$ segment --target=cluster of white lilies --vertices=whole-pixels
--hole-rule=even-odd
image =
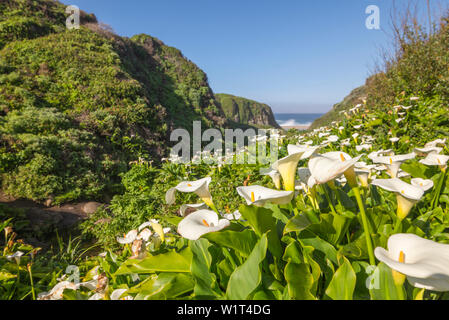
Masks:
[[[335,187],[335,181],[342,185],[347,183],[354,191],[359,207],[371,264],[375,265],[375,257],[397,271],[396,278],[398,283],[407,276],[410,283],[415,287],[438,291],[449,291],[449,245],[440,244],[411,234],[395,234],[388,240],[388,251],[382,248],[373,249],[363,202],[360,195],[359,186],[366,188],[371,184],[396,194],[397,198],[397,223],[395,231],[399,230],[402,220],[406,218],[413,207],[434,185],[433,180],[412,179],[410,184],[400,179],[410,175],[399,168],[406,161],[422,156],[420,163],[430,166],[438,166],[445,172],[449,156],[440,154],[446,141],[438,140],[427,143],[423,148],[416,148],[413,153],[396,156],[392,150],[382,150],[366,155],[372,164],[360,161],[363,155],[352,157],[343,151],[335,151],[321,154],[317,151],[323,146],[337,142],[339,137],[330,135],[329,129],[322,128],[310,133],[321,138],[327,138],[321,145],[313,146],[313,141],[307,141],[300,145],[288,145],[288,156],[275,162],[266,172],[272,179],[276,189],[272,189],[258,185],[240,186],[236,191],[245,201],[247,205],[262,206],[268,203],[280,205],[287,205],[300,193],[307,197],[314,208],[320,210],[316,196],[318,187],[327,196],[325,188],[320,187],[325,184]],[[192,240],[197,240],[204,234],[221,230],[229,226],[231,221],[242,218],[238,210],[232,214],[221,214],[214,204],[209,188],[212,179],[208,177],[197,181],[184,181],[166,192],[166,201],[169,205],[175,203],[175,192],[191,192],[197,194],[203,202],[199,204],[182,204],[180,212],[183,217],[188,207],[194,211],[183,219],[178,226],[178,232],[182,237]],[[372,149],[372,145],[367,143],[374,139],[369,136],[363,136],[359,151]],[[385,170],[391,179],[376,179]],[[308,167],[298,168],[299,161],[308,160]],[[352,136],[356,142],[359,135],[357,134]],[[342,141],[341,146],[346,146],[348,141]],[[302,135],[298,140],[301,142],[306,138]],[[329,200],[329,205],[335,214],[335,210]],[[358,112],[356,107],[352,112]]]
[[[352,189],[358,205],[368,252],[370,265],[376,265],[376,258],[390,267],[393,271],[393,277],[396,285],[402,286],[407,278],[409,283],[418,288],[439,291],[449,291],[449,245],[439,243],[424,239],[416,235],[400,233],[402,222],[410,213],[415,204],[434,187],[434,181],[417,178],[413,179],[409,183],[401,179],[411,176],[406,172],[401,170],[402,163],[420,157],[419,163],[428,166],[438,166],[443,173],[443,180],[446,173],[449,156],[441,154],[447,141],[439,139],[428,143],[423,148],[415,148],[413,153],[398,155],[391,150],[372,151],[374,140],[372,136],[355,133],[349,138],[342,140],[333,130],[323,127],[298,137],[298,145],[287,145],[288,155],[272,164],[265,172],[272,179],[275,189],[259,185],[246,185],[237,187],[236,191],[246,204],[261,207],[268,204],[281,205],[294,204],[295,198],[299,196],[306,201],[318,212],[320,207],[317,195],[319,190],[327,198],[329,207],[333,214],[338,214],[324,186],[326,184],[333,189],[338,185],[347,185]],[[174,205],[177,192],[194,193],[201,199],[201,203],[189,204],[182,204],[179,209],[179,215],[183,218],[177,228],[178,235],[190,240],[197,240],[205,234],[222,230],[230,226],[232,221],[242,220],[241,212],[223,213],[215,206],[209,187],[212,180],[210,176],[196,181],[184,181],[167,191],[165,199],[167,204]],[[396,194],[397,203],[397,218],[394,233],[388,240],[387,250],[381,247],[374,248],[369,229],[364,202],[361,196],[361,190],[368,189],[370,184]],[[142,259],[146,257],[148,244],[165,242],[165,235],[172,230],[163,227],[157,220],[150,220],[116,240],[128,248],[131,254],[131,259]],[[61,299],[63,290],[67,288],[76,290],[83,286],[91,289],[95,292],[90,299],[103,299],[107,281],[102,274],[98,274],[90,281],[76,285],[62,279],[50,292],[41,294],[39,299]],[[404,120],[407,112],[412,106],[395,106],[394,110],[397,124]],[[126,289],[119,289],[112,292],[110,299],[133,299],[126,295]],[[343,111],[348,118],[360,112],[361,104],[348,111]],[[367,152],[353,157],[346,153],[354,145],[358,153]],[[346,128],[333,121],[334,128],[341,135]],[[335,151],[320,154],[319,150],[325,147]],[[364,127],[362,119],[353,129],[358,130]],[[399,137],[390,137],[390,141],[393,145],[399,141]],[[229,156],[233,157],[249,150],[243,149]],[[380,179],[384,171],[388,175],[389,179]],[[171,162],[178,162],[180,158],[170,158]],[[296,206],[289,206],[298,214]],[[266,139],[265,135],[254,139]],[[300,163],[307,165],[298,167]]]

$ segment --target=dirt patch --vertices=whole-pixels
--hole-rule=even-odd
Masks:
[[[22,209],[30,223],[30,226],[33,231],[38,234],[40,233],[45,234],[50,232],[54,232],[55,229],[59,231],[69,230],[75,227],[79,223],[89,216],[87,212],[92,213],[93,208],[97,208],[103,205],[102,204],[91,202],[85,202],[48,207],[42,204],[30,200],[22,199],[16,199],[6,195],[0,191],[0,203],[12,208]],[[28,239],[32,242],[38,243],[38,239]]]

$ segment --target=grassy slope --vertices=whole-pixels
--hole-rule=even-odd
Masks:
[[[338,111],[350,109],[360,102],[360,97],[367,97],[368,108],[385,111],[387,106],[400,103],[403,97],[416,96],[430,99],[435,98],[439,99],[445,104],[449,103],[449,11],[436,27],[435,31],[430,34],[420,26],[412,24],[401,32],[396,44],[398,49],[394,56],[388,61],[386,61],[384,70],[368,78],[365,85],[356,89],[342,102],[338,104],[327,114],[313,123],[312,128],[316,128],[330,123],[341,118]]]
[[[362,99],[366,97],[366,86],[362,86],[355,89],[346,97],[345,97],[343,101],[333,106],[332,110],[327,113],[314,121],[311,127],[313,129],[323,126],[327,125],[333,121],[340,120],[345,116],[339,112],[355,107],[354,106],[363,102]]]

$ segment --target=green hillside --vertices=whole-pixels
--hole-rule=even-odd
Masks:
[[[362,86],[355,89],[346,97],[345,97],[343,101],[333,106],[332,110],[325,114],[321,117],[315,120],[310,128],[316,128],[330,124],[333,121],[339,120],[344,118],[344,112],[350,109],[359,104],[363,103],[363,101],[366,97],[366,86]]]
[[[169,133],[179,127],[191,129],[193,120],[201,120],[205,127],[227,127],[227,121],[209,86],[206,74],[193,63],[185,58],[179,50],[167,46],[157,39],[147,35],[139,35],[130,39],[117,36],[97,23],[95,16],[82,13],[80,30],[66,30],[65,4],[48,0],[39,1],[21,0],[0,2],[0,172],[3,191],[14,196],[38,200],[54,199],[60,201],[82,198],[100,198],[104,195],[116,191],[120,173],[127,171],[129,162],[142,157],[156,161],[167,154]]]
[[[239,124],[246,124],[258,127],[271,127],[280,128],[276,122],[271,107],[265,104],[244,98],[226,94],[215,94],[215,96],[220,103],[223,110],[227,118]]]

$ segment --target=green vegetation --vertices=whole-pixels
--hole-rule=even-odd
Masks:
[[[65,6],[54,1],[8,1],[0,6],[0,40],[3,44],[0,54],[0,169],[2,188],[11,195],[41,201],[52,198],[57,203],[83,198],[103,200],[107,194],[114,194],[120,191],[119,174],[127,171],[129,162],[142,157],[156,161],[167,152],[169,135],[172,130],[180,127],[191,129],[193,120],[202,120],[204,127],[226,126],[226,120],[207,82],[207,77],[196,65],[184,58],[179,50],[164,45],[161,41],[146,35],[139,35],[129,39],[119,37],[95,23],[94,16],[82,14],[83,26],[78,30],[65,30]],[[30,27],[31,20],[40,28]]]
[[[417,23],[416,19],[409,20],[409,23],[395,30],[395,44],[396,50],[393,56],[384,60],[384,69],[368,78],[365,85],[355,90],[342,102],[338,104],[327,114],[313,123],[312,128],[317,128],[321,126],[330,124],[333,120],[340,120],[345,117],[339,111],[348,110],[362,102],[362,98],[367,98],[367,104],[370,109],[383,110],[391,104],[397,104],[400,98],[411,96],[440,99],[445,104],[449,103],[449,71],[448,67],[449,61],[449,13],[446,13],[440,21],[429,31]]]
[[[411,153],[433,140],[449,137],[447,74],[449,20],[445,19],[437,31],[428,36],[417,28],[405,30],[400,53],[383,72],[369,79],[366,86],[356,89],[321,122],[327,126],[305,134],[291,129],[281,140],[278,167],[285,189],[293,182],[290,190],[282,192],[281,177],[277,188],[275,179],[259,173],[269,165],[259,163],[223,165],[167,163],[161,159],[166,152],[168,134],[176,127],[190,128],[193,120],[201,120],[204,126],[232,126],[269,115],[269,108],[245,99],[224,95],[214,96],[207,83],[207,76],[177,50],[150,36],[139,35],[129,39],[118,37],[95,22],[94,17],[85,14],[81,30],[67,31],[64,27],[63,6],[55,1],[22,1],[3,1],[0,5],[0,175],[3,190],[14,196],[37,200],[53,199],[57,204],[82,198],[97,199],[112,198],[76,228],[66,231],[73,236],[54,234],[53,226],[36,230],[23,210],[0,205],[0,299],[64,299],[68,300],[151,299],[261,299],[445,300],[449,299],[449,274],[446,269],[449,240],[449,181],[447,177],[448,141],[433,141],[426,151],[414,153],[396,168],[400,174],[384,191],[380,185],[395,174],[378,165],[372,152],[387,153],[386,166],[394,167],[392,152],[399,154]],[[374,250],[385,248],[391,239],[403,233],[412,234],[431,241],[434,250],[413,249],[413,243],[399,247],[393,260],[419,271],[411,275],[414,281],[406,282],[404,276],[393,272]],[[39,248],[26,243],[29,236],[46,237],[48,248]],[[236,187],[270,187],[269,192],[251,192],[242,198]],[[181,218],[181,205],[200,204],[201,200],[214,211],[189,208]],[[210,177],[210,184],[198,191],[193,184],[204,177]],[[290,152],[297,143],[311,154],[302,161],[303,152]],[[184,182],[172,204],[168,191]],[[421,290],[417,283],[427,283],[430,277],[435,290]],[[408,260],[410,252],[421,256],[418,263]],[[355,161],[366,170],[356,177]],[[392,192],[392,183],[407,187]],[[302,177],[307,168],[313,180]],[[430,153],[430,161],[425,162],[423,153]],[[228,123],[224,114],[233,117]],[[416,178],[425,179],[411,185]]]
[[[38,294],[47,292],[46,299],[115,299],[119,297],[133,299],[317,299],[395,300],[410,299],[441,300],[449,299],[448,293],[415,288],[407,282],[397,286],[391,269],[383,262],[368,262],[371,248],[367,246],[365,228],[369,228],[373,248],[386,248],[388,239],[401,232],[416,235],[443,244],[449,244],[449,183],[446,172],[437,166],[426,166],[419,162],[420,156],[403,164],[401,169],[410,175],[401,179],[409,183],[411,178],[431,179],[435,187],[424,193],[405,219],[399,220],[395,213],[398,208],[395,194],[371,185],[352,190],[346,182],[339,180],[315,187],[315,197],[309,192],[301,192],[291,203],[284,205],[265,204],[262,208],[247,204],[234,188],[242,185],[275,187],[270,177],[258,175],[261,164],[251,165],[212,166],[205,164],[164,164],[160,169],[143,162],[134,164],[129,172],[121,176],[126,193],[114,197],[110,206],[94,214],[81,226],[85,235],[95,237],[105,252],[101,254],[79,243],[79,238],[54,246],[53,250],[31,254],[35,249],[12,237],[11,231],[19,230],[20,213],[0,215],[0,227],[9,225],[15,229],[1,228],[9,233],[3,242],[3,253],[0,257],[0,296],[5,299],[35,299]],[[318,134],[325,132],[343,139],[350,138],[349,143],[339,147],[340,141],[323,144],[320,153],[342,150],[354,157],[361,153],[355,150],[359,144],[352,134],[359,133],[361,139],[373,138],[372,151],[392,149],[397,153],[408,153],[428,141],[447,136],[446,109],[440,101],[422,98],[412,102],[403,120],[398,124],[398,111],[388,112],[372,111],[363,106],[351,117],[340,122],[328,130],[300,135],[291,130],[281,147],[281,157],[285,155],[287,144],[309,140],[319,146],[326,138]],[[239,210],[244,219],[232,220],[226,229],[205,234],[197,240],[188,240],[176,232],[182,218],[177,214],[181,204],[199,202],[194,193],[177,193],[175,204],[165,204],[165,192],[182,181],[199,179],[207,176],[213,179],[209,187],[215,206],[224,214]],[[116,239],[149,219],[159,219],[149,225],[153,234],[147,241],[133,240],[127,244],[119,244]],[[81,282],[76,286],[69,277],[73,272],[65,268],[70,264],[78,265]],[[388,173],[372,170],[379,180],[389,178]],[[362,228],[361,207],[366,211],[367,225]],[[310,167],[310,160],[301,160],[298,167]],[[18,251],[25,253],[19,260],[10,256]],[[390,142],[390,130],[400,141]],[[58,284],[61,292],[49,291]],[[361,161],[371,161],[365,152]],[[162,232],[162,227],[171,227],[170,231]],[[403,98],[400,103],[405,104],[410,98]]]

